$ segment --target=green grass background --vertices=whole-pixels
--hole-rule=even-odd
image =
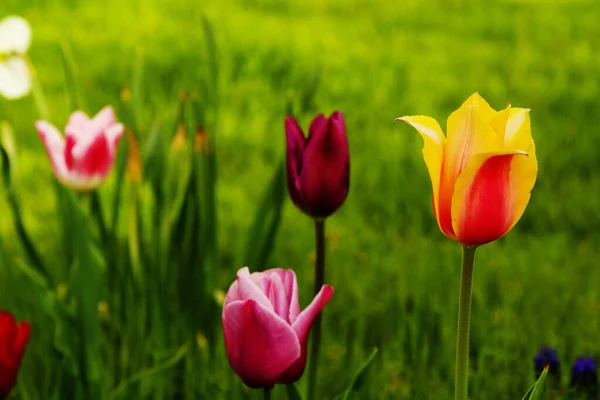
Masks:
[[[34,34],[30,55],[46,93],[52,121],[63,127],[70,112],[58,44],[70,43],[88,113],[118,102],[122,87],[131,82],[137,51],[144,54],[144,129],[148,129],[155,117],[175,115],[179,91],[196,87],[205,61],[201,17],[206,14],[213,26],[219,51],[222,104],[218,133],[220,256],[220,286],[225,290],[234,278],[246,241],[246,232],[264,189],[285,149],[283,122],[288,97],[308,86],[317,72],[321,83],[308,111],[299,117],[305,128],[314,114],[339,109],[345,114],[351,151],[351,187],[345,206],[328,221],[327,281],[336,288],[335,296],[324,312],[324,339],[320,394],[323,399],[338,393],[374,346],[380,349],[360,399],[448,399],[452,394],[460,247],[440,234],[431,210],[431,186],[421,154],[422,139],[409,127],[393,120],[398,116],[417,113],[434,116],[444,128],[446,117],[476,90],[498,109],[506,105],[531,108],[532,132],[538,152],[539,174],[530,204],[518,226],[506,237],[477,251],[472,322],[471,394],[473,399],[519,399],[533,381],[532,358],[540,344],[556,345],[563,362],[563,382],[567,382],[569,363],[582,354],[600,355],[600,277],[598,232],[600,228],[600,53],[598,49],[600,5],[593,1],[397,1],[177,0],[0,0],[0,16],[16,13],[30,20]],[[18,146],[19,189],[26,223],[46,259],[52,260],[57,251],[54,202],[50,167],[33,126],[37,113],[30,97],[14,102],[0,101],[0,117],[14,125]],[[21,372],[18,396],[43,399],[53,365],[44,337],[51,334],[32,303],[27,281],[8,268],[0,268],[0,305],[33,322],[33,335]],[[296,269],[301,287],[301,305],[309,303],[312,284],[313,231],[311,221],[286,200],[283,222],[272,256],[276,265]],[[198,398],[258,398],[258,394],[244,389],[223,359],[187,372],[208,385],[198,384]],[[19,259],[22,255],[3,196],[0,202],[0,238],[5,259]],[[156,387],[174,388],[177,379],[146,379],[146,398],[158,398]]]

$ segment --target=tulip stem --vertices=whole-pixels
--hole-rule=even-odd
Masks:
[[[263,396],[264,400],[270,400],[271,398],[271,389],[269,388],[264,388],[263,391]]]
[[[471,247],[463,246],[463,250],[461,278],[458,317],[457,338],[455,380],[455,400],[466,400],[468,392],[469,345],[472,284],[474,262],[476,247]]]
[[[103,244],[106,244],[108,237],[108,232],[105,221],[104,214],[101,202],[97,191],[90,192],[90,197],[92,212],[97,221],[101,240]]]
[[[313,400],[316,398],[317,384],[317,371],[319,358],[319,354],[321,334],[321,317],[322,313],[319,313],[314,320],[312,327],[312,338],[309,371],[308,394],[308,400]],[[316,254],[315,271],[315,278],[314,291],[316,295],[324,284],[325,266],[325,223],[324,219],[315,219]]]

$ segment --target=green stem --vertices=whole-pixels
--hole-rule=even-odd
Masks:
[[[322,313],[319,313],[314,320],[312,327],[312,338],[310,358],[308,392],[308,399],[313,400],[316,398],[317,384],[317,370],[318,366],[321,332],[321,317]],[[315,279],[314,291],[316,295],[324,284],[325,264],[325,221],[315,219],[315,226],[316,248]]]
[[[474,260],[476,248],[472,247],[463,246],[463,252],[461,278],[458,317],[455,380],[455,400],[466,400],[468,393],[468,375],[469,353],[470,319],[471,309],[472,283]]]
[[[47,104],[39,78],[35,69],[33,65],[30,60],[26,57],[26,61],[30,69],[31,74],[32,78],[32,93],[33,97],[38,113],[38,118],[45,120],[47,120],[49,116],[49,112]]]
[[[263,391],[263,396],[264,400],[270,400],[271,398],[271,390],[273,389],[268,388],[264,388]]]
[[[90,198],[92,211],[97,221],[100,235],[102,243],[106,245],[108,238],[108,230],[106,226],[102,205],[97,191],[92,191],[90,194]]]
[[[8,201],[12,211],[13,215],[15,228],[23,246],[26,254],[30,262],[35,266],[37,271],[42,275],[43,275],[49,285],[52,285],[52,278],[49,273],[26,229],[23,222],[20,207],[13,188],[8,188],[8,194],[7,192]]]

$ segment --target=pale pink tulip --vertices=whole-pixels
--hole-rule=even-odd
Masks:
[[[124,126],[116,122],[114,112],[110,106],[105,106],[92,120],[83,112],[77,111],[72,114],[65,129],[65,137],[51,124],[45,121],[37,121],[35,126],[44,144],[52,165],[55,176],[62,184],[79,191],[85,191],[97,188],[107,177],[114,163],[117,146],[124,130]]]
[[[305,368],[309,333],[313,320],[333,296],[333,288],[327,285],[323,286],[310,305],[301,313],[298,298],[298,288],[295,274],[292,270],[274,269],[250,274],[248,267],[238,270],[237,279],[231,286],[225,299],[222,317],[225,343],[230,364],[246,385],[255,388],[271,388],[277,383],[291,383],[300,378]]]

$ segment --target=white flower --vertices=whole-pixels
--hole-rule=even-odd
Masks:
[[[31,88],[31,76],[25,54],[29,47],[31,39],[31,30],[28,22],[22,18],[17,16],[9,16],[0,21],[0,94],[8,99],[16,99],[24,96],[30,92]]]

